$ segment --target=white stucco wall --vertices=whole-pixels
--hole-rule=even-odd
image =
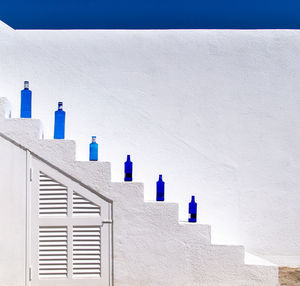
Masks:
[[[5,168],[15,161],[22,167],[22,157],[14,155],[19,147],[27,150],[34,155],[27,163],[32,169],[32,182],[29,187],[31,195],[28,195],[28,209],[31,216],[26,227],[31,229],[27,234],[29,247],[26,251],[24,240],[24,232],[8,236],[15,229],[24,229],[24,220],[18,218],[25,208],[20,208],[17,212],[7,211],[8,221],[5,214],[1,214],[0,222],[4,225],[3,244],[18,245],[18,253],[25,253],[29,255],[26,270],[30,267],[32,275],[32,284],[39,283],[45,285],[58,283],[57,279],[38,281],[37,228],[38,221],[36,216],[38,212],[37,200],[38,174],[40,170],[60,182],[77,190],[76,182],[80,181],[85,189],[90,188],[113,201],[112,216],[108,215],[112,220],[113,233],[112,238],[113,257],[112,262],[114,286],[138,286],[136,285],[155,286],[184,285],[191,286],[195,285],[212,286],[276,286],[278,282],[278,268],[272,266],[248,265],[244,264],[244,247],[236,245],[211,245],[211,237],[210,226],[200,224],[178,223],[178,203],[144,202],[144,189],[142,183],[114,183],[110,181],[109,162],[90,162],[74,161],[75,148],[69,148],[71,142],[64,140],[40,140],[39,136],[41,124],[38,120],[28,119],[12,119],[0,120],[0,150],[5,152],[7,158],[17,157],[14,161],[8,160],[0,163]],[[4,197],[8,199],[4,211],[9,206],[15,207],[16,201],[24,206],[25,197],[23,193],[16,198],[9,195],[19,191],[19,187],[8,191],[4,186],[8,184],[18,187],[15,181],[25,182],[21,175],[25,173],[25,169],[18,168],[18,176],[14,175],[15,168],[9,168],[2,173],[6,176],[4,183],[0,182]],[[108,265],[108,258],[105,254],[109,249],[109,244],[103,231],[109,224],[105,224],[102,230],[101,253],[102,265]],[[25,257],[11,256],[9,252],[5,251],[1,253],[2,261],[13,261],[18,266],[22,266]],[[18,271],[9,264],[2,263],[0,272],[18,276],[23,273]],[[73,279],[70,275],[68,280],[58,280],[65,285],[84,284],[92,281]],[[13,280],[7,283],[6,277],[0,276],[0,283],[9,286],[15,285]],[[3,111],[3,104],[6,100],[0,99],[0,111]],[[106,281],[102,279],[98,284],[108,285]],[[101,201],[101,208],[104,214],[106,208]],[[56,220],[52,216],[51,225]],[[87,190],[86,197],[91,198]],[[66,155],[62,156],[62,149]],[[72,208],[72,201],[68,206]],[[48,161],[43,163],[39,160]],[[9,243],[6,236],[10,238]]]
[[[294,264],[300,264],[300,223],[299,168],[300,164],[299,139],[299,90],[300,59],[298,53],[300,45],[300,35],[299,31],[137,31],[13,31],[6,27],[0,27],[0,81],[2,95],[8,97],[13,103],[13,117],[19,117],[20,95],[23,80],[30,80],[34,98],[33,105],[33,117],[42,119],[46,138],[51,138],[53,131],[53,113],[58,100],[63,100],[67,114],[67,137],[76,140],[78,159],[87,159],[90,135],[98,135],[101,160],[112,162],[112,180],[122,181],[123,175],[123,164],[126,154],[131,154],[134,161],[134,179],[145,182],[145,199],[154,199],[155,183],[159,173],[163,174],[166,182],[167,200],[180,203],[180,218],[186,218],[187,204],[191,194],[197,195],[200,222],[212,224],[214,242],[243,243],[249,251],[261,255],[291,258]]]
[[[0,284],[4,286],[16,286],[25,285],[25,279],[26,239],[25,241],[26,235],[26,152],[23,150],[18,148],[0,137],[0,192],[1,196],[0,203],[0,273]]]

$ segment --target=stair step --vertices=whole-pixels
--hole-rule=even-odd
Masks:
[[[207,253],[208,257],[215,259],[220,263],[221,260],[224,264],[228,265],[235,264],[244,264],[245,256],[245,251],[244,246],[234,245],[212,245],[208,248],[207,249]]]
[[[249,265],[239,264],[224,264],[224,261],[220,260],[219,263],[217,259],[214,263],[204,257],[199,256],[198,258],[200,261],[197,265],[205,265],[206,269],[205,268],[204,272],[202,267],[195,267],[191,266],[191,270],[193,273],[193,281],[203,281],[207,282],[203,285],[214,286],[278,286],[278,271],[276,267],[264,266]],[[192,259],[195,261],[197,258],[195,255]],[[195,283],[194,285],[202,285]]]
[[[51,139],[49,140],[38,140],[35,144],[31,146],[31,150],[41,156],[45,159],[51,161],[49,162],[58,161],[58,165],[62,164],[62,162],[66,162],[69,163],[74,161],[75,160],[76,152],[76,144],[74,140],[58,140]]]
[[[41,121],[37,119],[7,119],[0,121],[0,132],[5,135],[11,139],[15,140],[17,143],[22,145],[27,148],[32,146],[32,144],[35,144],[37,140],[41,138],[42,136],[43,130]]]
[[[186,243],[191,244],[195,244],[193,243],[200,244],[211,244],[211,227],[212,226],[198,223],[192,223],[180,221],[179,224],[182,229],[181,230],[182,234],[182,238]]]
[[[132,207],[133,209],[132,210],[144,203],[144,185],[143,183],[133,182],[115,182],[111,183],[111,191],[110,195],[111,199],[116,201],[116,203],[120,204],[124,204],[124,208],[128,208]]]
[[[251,278],[251,283],[247,284],[247,286],[257,285],[260,286],[277,286],[278,284],[278,267],[274,266],[252,265],[241,265],[240,268],[239,274],[241,282],[246,276],[250,280]]]
[[[160,223],[164,222],[165,225],[172,224],[170,225],[178,224],[178,219],[179,207],[177,203],[167,202],[146,201],[145,202],[144,207],[145,213],[156,221]]]
[[[111,178],[111,166],[110,162],[92,161],[74,161],[70,167],[72,167],[72,175],[82,182],[86,182],[92,188],[96,190],[100,193],[107,196],[110,188]]]

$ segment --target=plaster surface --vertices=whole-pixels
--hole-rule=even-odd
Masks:
[[[191,195],[197,196],[200,223],[211,224],[213,242],[243,244],[249,252],[257,255],[273,257],[272,261],[281,264],[300,264],[300,223],[299,219],[300,203],[300,153],[298,148],[300,141],[299,89],[300,59],[298,51],[300,47],[300,32],[296,30],[265,31],[188,30],[144,31],[15,31],[1,23],[0,30],[0,76],[1,92],[12,101],[12,117],[19,117],[20,91],[24,80],[29,80],[33,94],[33,116],[44,121],[44,137],[50,139],[53,135],[53,113],[59,100],[63,100],[67,114],[67,138],[77,140],[77,160],[87,159],[90,136],[97,135],[100,151],[100,160],[112,162],[112,181],[123,181],[123,162],[130,153],[134,162],[134,180],[145,182],[145,199],[150,200],[155,198],[155,182],[161,172],[166,182],[166,201],[179,202],[179,219],[187,219],[187,205]]]
[[[16,286],[25,285],[25,267],[26,251],[25,247],[26,227],[26,152],[23,150],[16,147],[0,137],[0,144],[1,148],[0,155],[0,193],[1,197],[0,204],[0,254],[0,284],[4,286]]]

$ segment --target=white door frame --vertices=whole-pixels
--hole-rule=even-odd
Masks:
[[[27,185],[26,190],[27,206],[26,211],[27,215],[26,232],[27,230],[26,241],[26,286],[51,286],[55,285],[60,286],[83,286],[87,285],[91,286],[95,285],[100,286],[113,286],[112,255],[112,202],[82,184],[51,164],[27,151]],[[38,227],[43,226],[58,226],[62,225],[67,227],[68,240],[67,257],[67,268],[68,278],[62,278],[40,279],[38,272],[39,265],[38,260]],[[100,226],[101,232],[101,278],[80,278],[73,276],[73,246],[72,242],[73,232],[73,226],[96,226]],[[67,211],[67,215],[63,217],[39,217],[39,201],[38,197],[39,187],[39,178],[40,170],[51,178],[67,187],[68,197],[67,201],[68,205]],[[73,193],[74,191],[85,198],[101,207],[101,213],[100,217],[86,217],[83,215],[74,215],[72,210],[73,202]]]

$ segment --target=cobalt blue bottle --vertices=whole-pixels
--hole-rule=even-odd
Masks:
[[[192,222],[197,222],[197,203],[195,201],[195,196],[192,196],[191,202],[189,204],[189,220],[187,221]]]
[[[54,134],[54,139],[64,139],[65,137],[65,111],[63,111],[63,104],[62,102],[58,102],[58,109],[59,110],[55,111],[55,117]]]
[[[158,182],[157,180],[156,187],[157,191],[156,198],[157,201],[164,201],[164,190],[165,184],[163,180],[162,181],[162,176],[160,173],[159,178]]]
[[[133,164],[130,160],[130,155],[127,155],[127,161],[124,163],[125,175],[124,181],[132,181]]]
[[[28,81],[24,81],[24,88],[21,92],[21,113],[20,117],[23,118],[31,118],[32,100],[32,93],[30,89],[29,91],[29,83]]]
[[[90,147],[89,160],[92,161],[98,161],[98,144],[96,142],[96,136],[92,136],[92,142],[90,143]]]

